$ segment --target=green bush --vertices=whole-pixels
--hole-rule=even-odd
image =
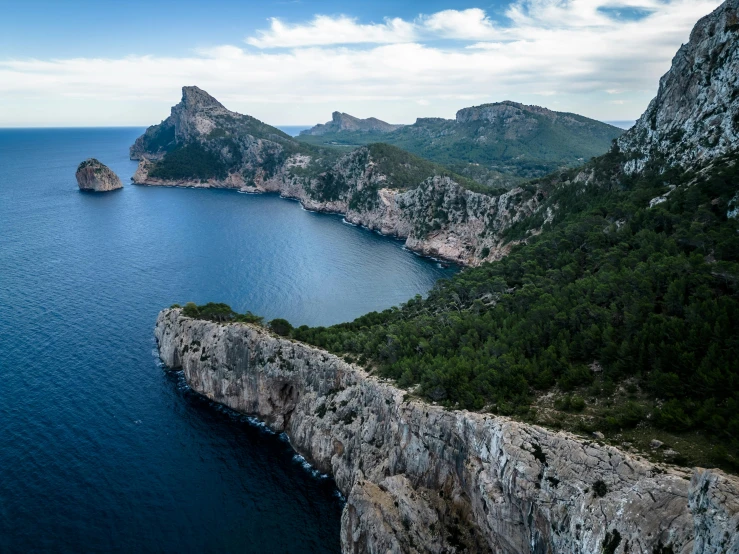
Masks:
[[[573,411],[580,412],[584,410],[586,404],[584,399],[581,396],[573,395],[570,401],[570,409]]]
[[[286,320],[281,318],[277,318],[269,321],[269,326],[272,331],[281,336],[289,336],[293,330],[293,326]]]

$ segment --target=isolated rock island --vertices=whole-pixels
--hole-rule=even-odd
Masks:
[[[79,164],[76,173],[76,177],[80,190],[98,192],[106,192],[122,188],[123,186],[119,177],[107,166],[94,158],[90,158]]]

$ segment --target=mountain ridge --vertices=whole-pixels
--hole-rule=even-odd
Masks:
[[[132,182],[145,185],[229,188],[249,192],[277,192],[286,197],[297,199],[309,210],[345,214],[348,221],[406,240],[406,246],[413,251],[467,265],[477,265],[486,259],[496,259],[506,251],[501,242],[501,233],[537,205],[541,198],[525,188],[492,189],[393,146],[380,143],[364,146],[347,153],[299,142],[278,130],[251,117],[231,112],[198,87],[184,87],[182,101],[172,108],[171,115],[160,124],[151,127],[131,146],[131,156],[140,160]]]
[[[459,109],[454,119],[434,118],[418,118],[414,124],[404,125],[388,132],[332,132],[325,130],[319,135],[301,134],[298,139],[316,145],[339,145],[354,146],[377,142],[385,142],[446,166],[456,172],[490,186],[512,187],[530,178],[540,177],[559,168],[579,165],[593,156],[607,152],[611,146],[611,141],[621,135],[623,130],[608,124],[567,112],[557,112],[538,106],[531,106],[511,101],[504,101]]]

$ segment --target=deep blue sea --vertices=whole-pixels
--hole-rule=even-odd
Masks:
[[[227,191],[138,187],[128,183],[137,163],[128,160],[128,147],[143,129],[0,130],[0,552],[338,552],[341,502],[331,479],[315,475],[291,449],[286,440],[241,417],[213,405],[188,390],[180,374],[165,372],[157,360],[152,328],[159,310],[173,303],[218,301],[271,318],[283,316],[295,324],[329,324],[349,320],[366,312],[395,305],[419,293],[426,293],[436,280],[454,272],[403,250],[401,243],[343,223],[340,217],[306,212],[294,201]],[[124,190],[99,194],[79,192],[74,176],[77,163],[92,155],[110,166],[124,180]]]

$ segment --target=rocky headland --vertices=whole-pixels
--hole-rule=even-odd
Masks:
[[[342,550],[347,553],[496,552],[508,554],[581,553],[737,554],[739,547],[739,479],[716,470],[682,469],[654,464],[601,443],[496,416],[444,409],[411,398],[402,390],[329,353],[272,334],[262,328],[240,323],[222,324],[185,317],[179,308],[160,312],[155,331],[161,359],[168,368],[183,371],[187,383],[199,393],[234,410],[262,418],[273,430],[286,433],[294,447],[320,470],[331,474],[346,500],[341,527]]]
[[[122,188],[122,184],[118,176],[109,168],[96,159],[91,158],[80,163],[76,171],[76,178],[79,188],[84,191],[105,192]]]
[[[332,113],[332,120],[324,124],[319,124],[309,129],[301,131],[300,135],[305,136],[309,135],[316,136],[322,136],[331,133],[339,133],[370,132],[387,133],[393,131],[403,126],[388,123],[373,117],[362,119],[338,111]]]
[[[406,240],[406,246],[417,252],[471,266],[499,258],[506,250],[502,234],[512,224],[534,211],[544,196],[533,189],[517,187],[494,194],[470,190],[477,185],[434,164],[387,145],[367,145],[343,155],[299,143],[281,132],[250,117],[228,111],[219,102],[197,87],[184,87],[182,101],[172,109],[172,115],[159,125],[149,128],[131,148],[131,157],[141,160],[132,180],[142,185],[228,188],[248,192],[276,192],[287,198],[297,199],[308,210],[343,214],[349,222]]]
[[[490,414],[448,409],[415,399],[411,394],[330,353],[244,323],[218,323],[185,317],[179,308],[160,312],[155,329],[161,359],[170,369],[181,369],[189,385],[200,394],[240,412],[254,415],[290,437],[293,446],[320,470],[332,474],[346,499],[340,541],[344,552],[498,552],[508,554],[739,554],[739,478],[714,469],[684,468],[657,463],[606,444],[599,430],[588,439]],[[368,145],[333,160],[323,151],[287,142],[240,138],[239,169],[195,181],[192,186],[228,186],[248,191],[274,191],[299,200],[309,209],[344,213],[347,220],[404,238],[412,249],[473,265],[504,256],[513,241],[509,232],[515,225],[523,238],[548,231],[546,224],[567,216],[562,206],[575,206],[582,212],[574,225],[593,232],[551,235],[581,260],[584,278],[568,278],[563,267],[540,272],[559,282],[580,283],[595,275],[606,257],[589,260],[585,251],[604,241],[613,241],[616,258],[636,249],[642,238],[630,240],[631,213],[603,201],[610,191],[624,192],[639,218],[662,217],[660,225],[638,235],[652,234],[654,246],[673,240],[673,252],[659,251],[689,273],[702,268],[703,285],[718,309],[734,305],[736,275],[732,248],[739,195],[734,178],[739,141],[739,0],[729,0],[699,22],[661,81],[659,93],[636,125],[619,139],[610,152],[577,169],[568,169],[509,191],[484,194],[462,185],[461,179],[382,146]],[[623,371],[643,378],[672,376],[688,384],[714,364],[683,361],[680,376],[669,371],[680,348],[671,338],[644,338],[641,353],[669,349],[660,369],[633,370],[639,357],[623,357],[627,340],[611,344]],[[707,308],[693,307],[684,314],[685,299],[664,308],[664,291],[655,298],[644,295],[645,321],[666,320],[687,327],[710,316]],[[469,285],[454,284],[450,313],[462,320],[462,310],[490,313],[496,299],[471,280]],[[645,278],[639,285],[658,292],[670,268],[647,255],[633,272]],[[144,145],[154,156],[143,160],[137,182],[156,184],[186,184],[161,175],[162,153]],[[518,106],[509,104],[463,113],[464,124],[517,117]],[[177,110],[177,116],[198,120],[203,133],[221,133],[202,119],[226,109],[206,102],[204,108]],[[613,301],[590,300],[582,314],[627,302],[627,291],[611,291],[604,276],[597,294],[616,293]],[[708,226],[725,239],[725,252],[700,250],[689,234],[708,242],[699,227]],[[512,287],[501,292],[526,298],[533,288],[522,268]],[[425,318],[439,303],[419,306],[420,326],[448,325],[452,317]],[[731,335],[735,320],[730,312],[704,336]],[[706,401],[686,388],[670,403]],[[164,127],[191,133],[198,126],[174,119]],[[718,388],[734,379],[730,362],[715,383]],[[703,406],[707,409],[731,398],[712,392]],[[555,286],[536,299],[564,298]],[[682,229],[675,238],[664,229],[667,220]],[[219,160],[235,154],[220,142]],[[727,422],[720,440],[735,441]],[[672,196],[682,195],[680,202],[662,213]],[[602,361],[596,358],[590,370],[605,373]],[[484,267],[460,275],[482,277]],[[410,166],[426,172],[401,173]],[[577,207],[577,198],[595,199]],[[584,362],[568,354],[566,363]],[[621,318],[608,333],[626,324]],[[665,391],[651,390],[659,401]],[[576,335],[588,328],[571,327]],[[532,359],[532,368],[545,358]]]

